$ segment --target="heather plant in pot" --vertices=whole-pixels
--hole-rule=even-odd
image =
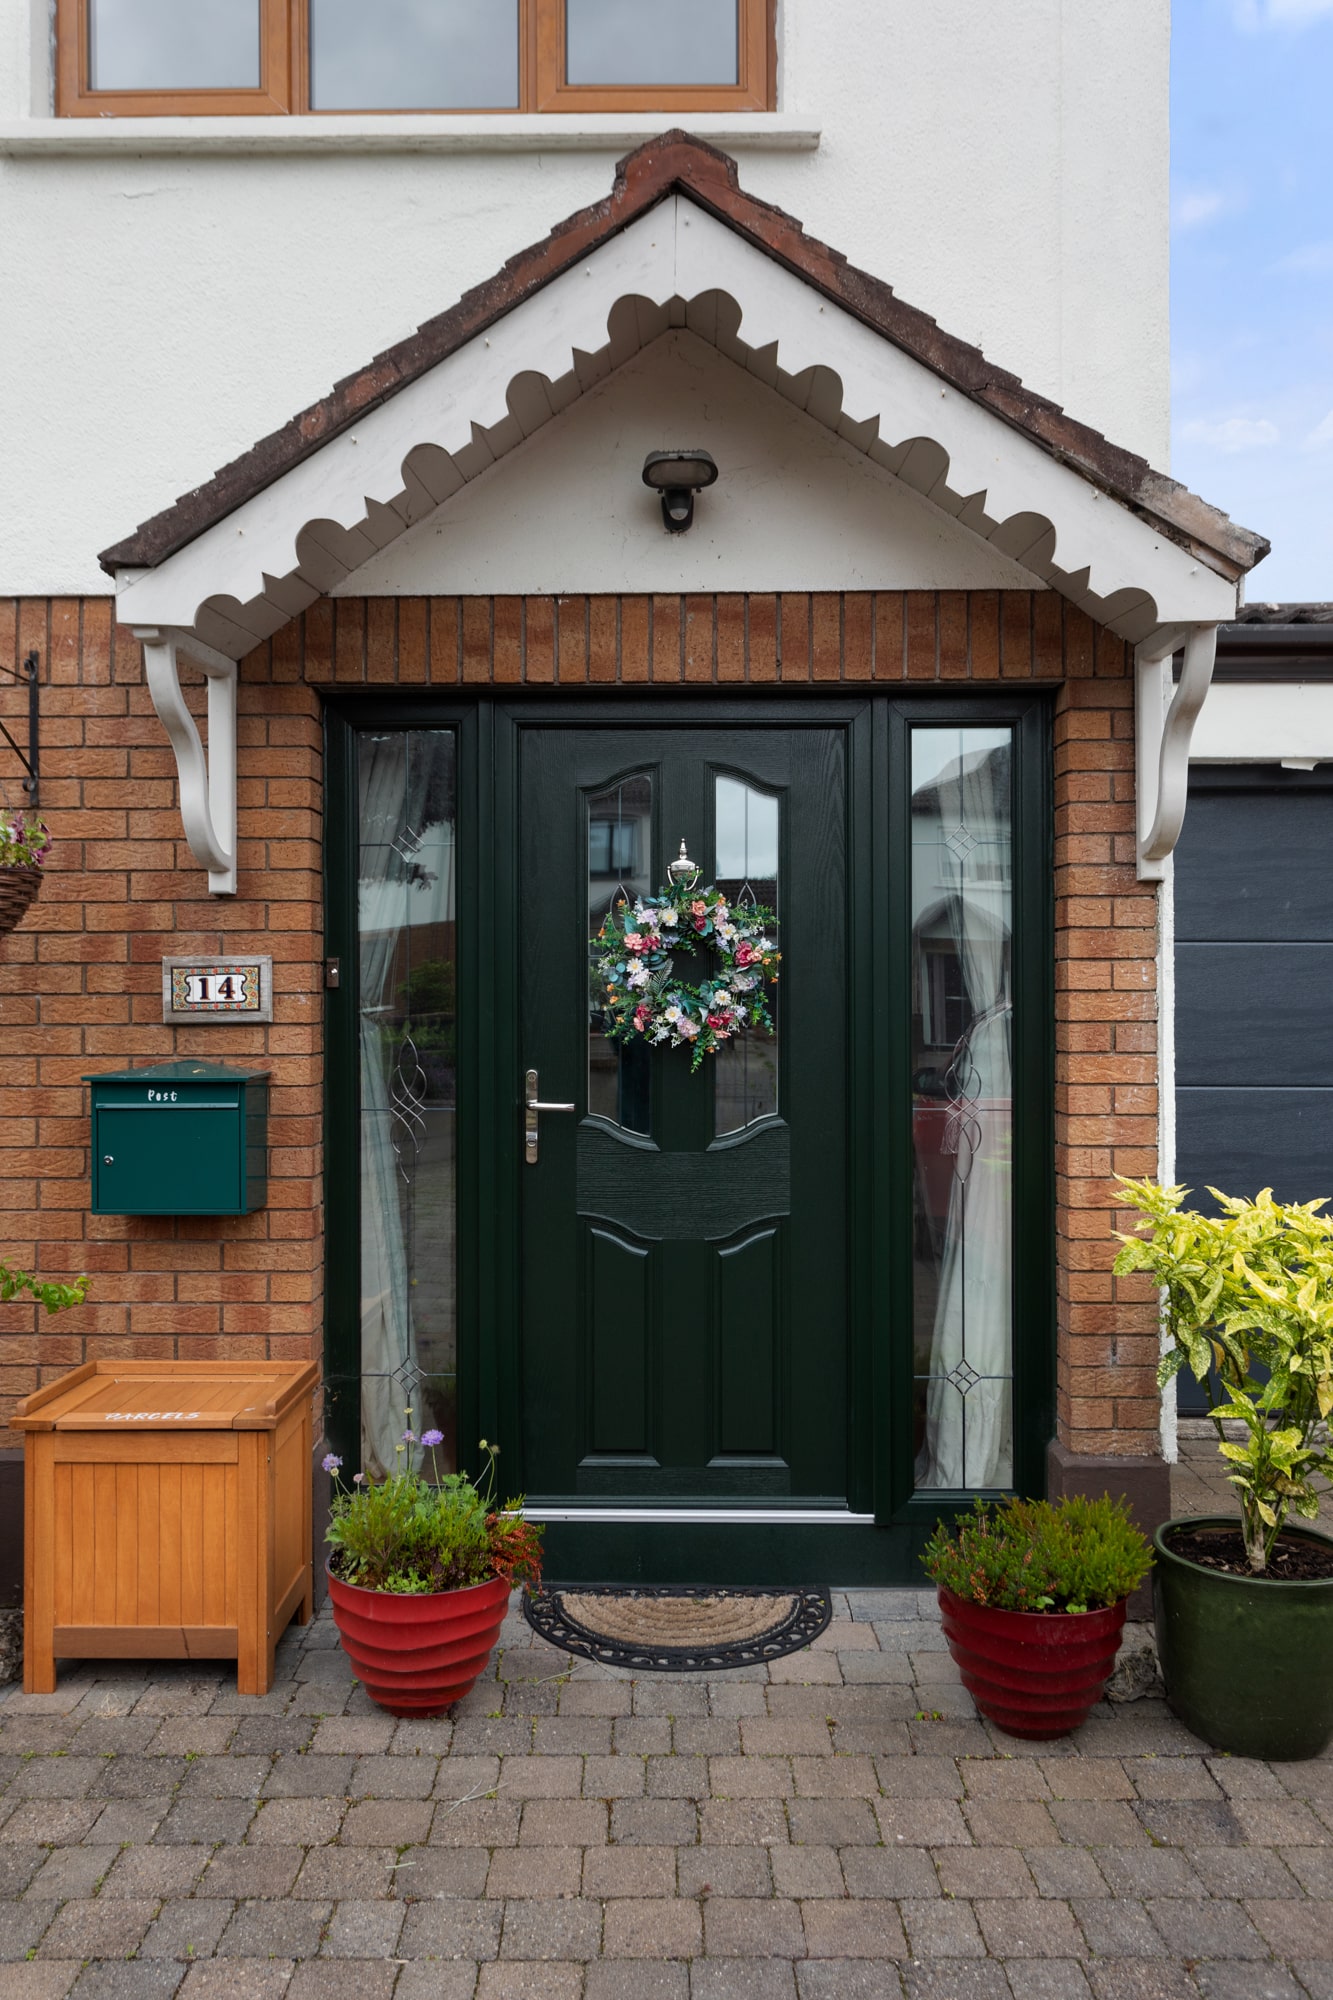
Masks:
[[[1058,1503],[1012,1499],[993,1507],[982,1501],[954,1522],[941,1521],[923,1551],[923,1567],[937,1586],[945,1636],[964,1683],[982,1714],[1015,1736],[1045,1740],[1066,1734],[1085,1720],[1113,1670],[1125,1620],[1127,1599],[1151,1567],[1152,1552],[1121,1501],[1073,1496]]]
[[[0,811],[0,934],[13,930],[39,892],[43,869],[52,845],[50,835],[44,823],[31,812]]]
[[[1203,1388],[1240,1515],[1172,1520],[1158,1529],[1154,1594],[1159,1650],[1170,1703],[1193,1730],[1222,1749],[1267,1759],[1317,1756],[1333,1733],[1333,1542],[1306,1525],[1320,1513],[1320,1483],[1333,1477],[1328,1424],[1333,1411],[1333,1220],[1320,1214],[1326,1202],[1278,1204],[1266,1188],[1252,1201],[1209,1189],[1220,1211],[1211,1216],[1184,1207],[1188,1189],[1145,1181],[1122,1181],[1122,1197],[1141,1217],[1116,1258],[1116,1274],[1143,1271],[1159,1286],[1164,1347],[1158,1373],[1163,1387],[1187,1366]]]
[[[326,1539],[331,1548],[327,1569],[334,1620],[351,1663],[370,1696],[389,1712],[405,1715],[437,1715],[475,1686],[495,1645],[513,1585],[540,1580],[540,1528],[524,1519],[520,1500],[498,1505],[495,1495],[497,1447],[481,1441],[485,1469],[478,1485],[463,1472],[441,1472],[437,1461],[443,1434],[432,1429],[416,1437],[410,1412],[400,1446],[401,1467],[378,1482],[358,1472],[346,1486],[340,1481],[341,1461],[331,1453],[322,1461],[336,1483]],[[412,1464],[417,1444],[428,1456],[429,1472]]]

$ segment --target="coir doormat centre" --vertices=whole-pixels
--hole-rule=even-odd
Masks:
[[[826,1629],[833,1613],[828,1589],[782,1590],[756,1588],[632,1587],[544,1587],[524,1597],[525,1616],[534,1630],[554,1646],[605,1665],[643,1672],[714,1672],[765,1663],[806,1647]]]

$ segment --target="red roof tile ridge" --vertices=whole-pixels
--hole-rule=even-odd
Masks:
[[[800,220],[741,188],[734,158],[676,127],[643,144],[618,162],[610,193],[555,225],[544,238],[512,255],[499,271],[334,386],[328,393],[99,556],[103,569],[155,567],[504,316],[675,192],[681,192],[890,342],[1118,501],[1231,574],[1248,569],[1268,552],[1269,544],[1133,453],[1113,443],[989,360],[980,349],[945,332],[931,316],[899,298],[888,283],[852,265],[844,254],[807,235]]]

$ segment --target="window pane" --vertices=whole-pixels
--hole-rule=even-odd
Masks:
[[[260,82],[260,0],[90,0],[91,88],[99,90],[202,89],[257,88]]]
[[[418,1420],[411,1428],[443,1431],[442,1466],[456,1464],[456,821],[455,736],[449,729],[362,734],[359,740],[358,1006],[359,1010],[362,1468],[368,1472],[393,1470],[409,1404]]]
[[[728,776],[715,777],[715,881],[734,904],[758,903],[778,912],[779,832],[779,800]],[[714,1059],[714,1129],[717,1137],[732,1133],[778,1111],[778,999],[775,987],[767,993],[776,1028],[771,1032],[747,1028],[719,1049]]]
[[[1011,732],[1007,729],[914,729],[912,737],[912,1074],[916,1480],[918,1488],[969,1490],[1012,1486],[1012,1284]]]
[[[374,0],[311,0],[311,94],[315,109],[453,109],[518,107],[518,0]]]
[[[567,0],[567,82],[572,85],[726,85],[738,82],[738,0],[674,0],[666,8],[657,0]]]
[[[621,781],[588,799],[588,939],[594,939],[613,904],[651,894],[653,780],[646,772]],[[629,1045],[612,1041],[605,1033],[604,991],[594,972],[590,973],[588,1113],[645,1136],[650,1130],[650,1052],[642,1038]]]

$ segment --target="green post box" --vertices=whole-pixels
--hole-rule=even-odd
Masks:
[[[91,1086],[92,1213],[122,1215],[239,1215],[264,1207],[267,1193],[268,1071],[248,1071],[213,1062],[187,1059],[155,1065],[84,1076]]]

